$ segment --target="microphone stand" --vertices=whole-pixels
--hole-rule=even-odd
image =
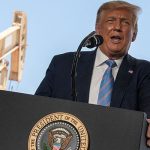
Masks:
[[[92,32],[83,39],[80,44],[74,56],[72,67],[71,73],[72,87],[72,95],[73,101],[77,101],[77,97],[76,84],[77,70],[78,58],[79,60],[81,50],[82,48],[85,44],[88,39],[95,34],[95,31]]]

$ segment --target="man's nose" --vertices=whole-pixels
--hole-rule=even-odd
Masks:
[[[115,22],[114,27],[114,31],[121,32],[121,22],[119,20]]]

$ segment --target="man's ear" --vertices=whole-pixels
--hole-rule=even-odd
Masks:
[[[95,26],[96,35],[97,33],[99,35],[101,31],[100,30],[100,25],[97,23]]]
[[[135,40],[137,35],[137,32],[135,32],[133,33],[132,42],[136,41]]]
[[[99,30],[97,25],[96,24],[95,29],[96,34],[98,34]]]
[[[134,42],[137,36],[138,28],[137,22],[134,27],[134,31],[132,39],[132,42]]]

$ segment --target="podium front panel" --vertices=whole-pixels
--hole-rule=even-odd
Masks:
[[[38,96],[9,92],[1,91],[0,94],[0,150],[28,150],[28,142],[31,131],[34,126],[40,119],[49,114],[58,112],[62,112],[71,114],[75,116],[82,121],[86,128],[88,132],[89,140],[89,150],[144,150],[148,149],[145,144],[146,142],[145,133],[146,127],[145,114],[141,112],[122,109],[116,108],[108,108],[95,105],[88,104],[52,98]]]

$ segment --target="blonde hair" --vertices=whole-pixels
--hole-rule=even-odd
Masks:
[[[132,13],[133,17],[133,23],[136,33],[137,31],[137,27],[138,29],[137,25],[138,17],[139,14],[142,10],[140,7],[124,1],[111,1],[107,2],[100,6],[100,7],[97,12],[96,23],[97,25],[98,23],[100,20],[100,19],[102,12],[109,10],[123,9],[127,9],[128,10]]]

